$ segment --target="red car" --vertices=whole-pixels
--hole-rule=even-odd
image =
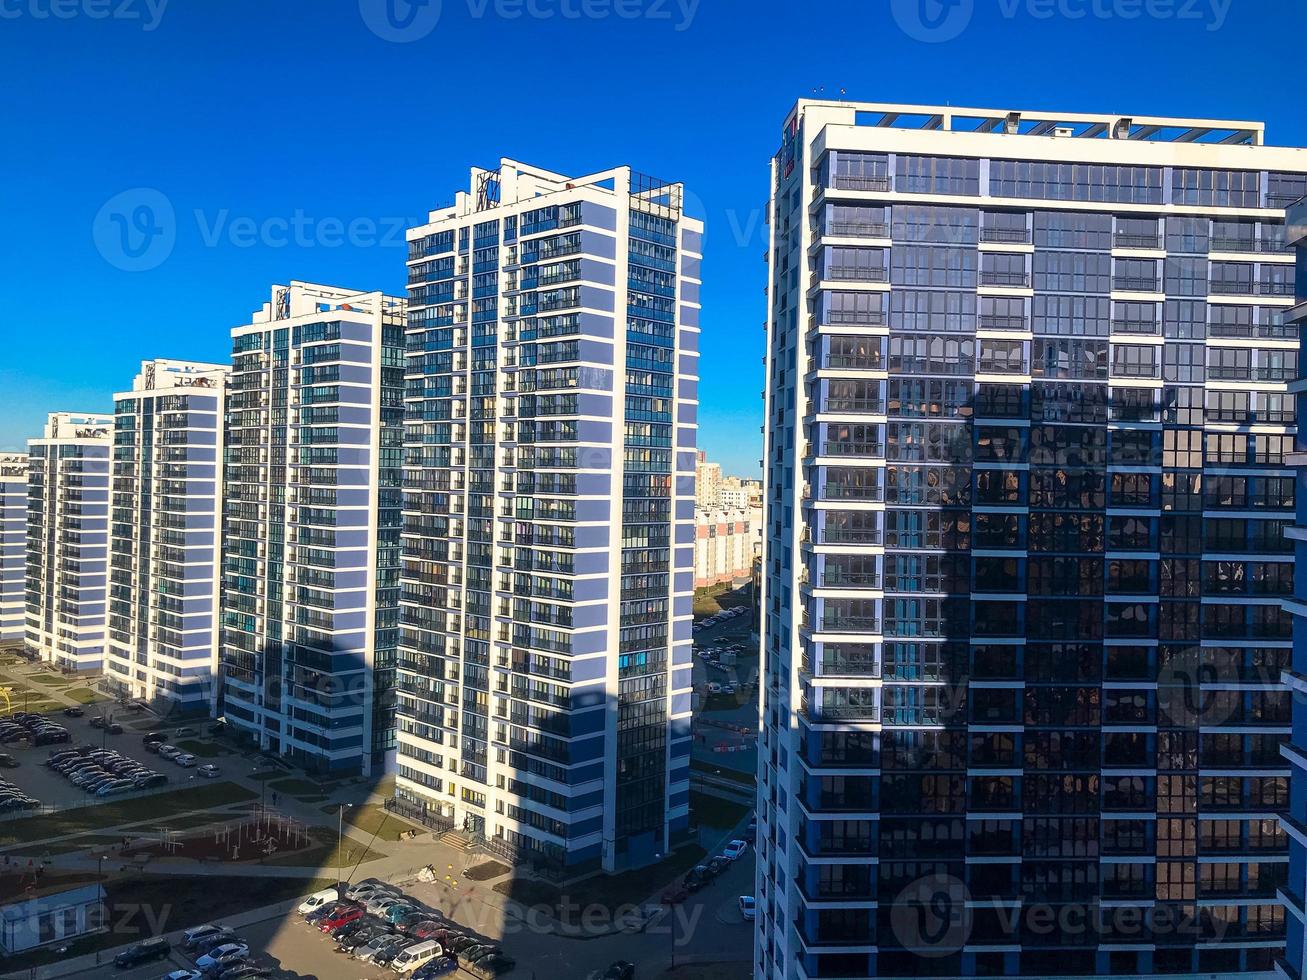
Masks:
[[[365,913],[364,907],[354,906],[333,913],[322,920],[319,924],[320,930],[325,933],[330,932],[340,927],[363,917]]]

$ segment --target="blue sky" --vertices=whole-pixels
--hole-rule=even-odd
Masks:
[[[683,180],[707,223],[700,444],[734,473],[756,472],[760,441],[765,266],[762,262],[767,169],[787,109],[801,96],[1000,107],[1265,119],[1271,143],[1307,145],[1307,119],[1293,74],[1307,29],[1307,8],[1279,0],[760,0],[433,0],[418,8],[401,0],[0,0],[0,120],[0,255],[6,303],[0,318],[0,448],[19,448],[51,410],[107,410],[146,356],[227,360],[230,330],[267,298],[269,285],[294,278],[403,292],[403,228],[465,186],[468,168],[509,156],[565,172],[583,173],[625,163],[660,178]],[[120,251],[105,217],[122,201],[153,201],[156,213],[174,215],[156,251],[135,258]]]

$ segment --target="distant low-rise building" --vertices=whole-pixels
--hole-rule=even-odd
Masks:
[[[105,892],[100,884],[92,884],[32,897],[0,907],[0,953],[11,955],[61,942],[67,942],[82,936],[101,931],[106,927]]]
[[[747,579],[750,575],[754,556],[761,543],[761,509],[719,507],[699,508],[696,513],[695,556],[695,587],[700,588]]]

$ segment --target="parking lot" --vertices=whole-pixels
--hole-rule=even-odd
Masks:
[[[141,739],[148,730],[125,725],[119,734],[110,734],[108,727],[93,727],[93,722],[101,715],[94,709],[87,709],[81,717],[68,717],[60,710],[48,712],[46,718],[68,730],[69,741],[35,746],[26,740],[4,742],[0,749],[18,763],[17,767],[0,769],[0,777],[17,785],[23,793],[39,801],[43,808],[59,810],[88,805],[102,799],[72,784],[68,778],[44,765],[51,755],[79,750],[90,760],[95,753],[111,752],[141,770],[158,773],[167,777],[165,784],[152,786],[149,791],[166,792],[204,779],[197,769],[205,760],[197,760],[197,766],[184,768],[169,760],[147,751]],[[161,729],[171,739],[176,729]]]

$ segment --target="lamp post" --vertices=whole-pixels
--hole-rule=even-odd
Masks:
[[[338,869],[337,880],[337,887],[341,887],[342,879],[343,841],[343,810],[352,804],[340,803],[338,811],[338,831],[337,864]]]

